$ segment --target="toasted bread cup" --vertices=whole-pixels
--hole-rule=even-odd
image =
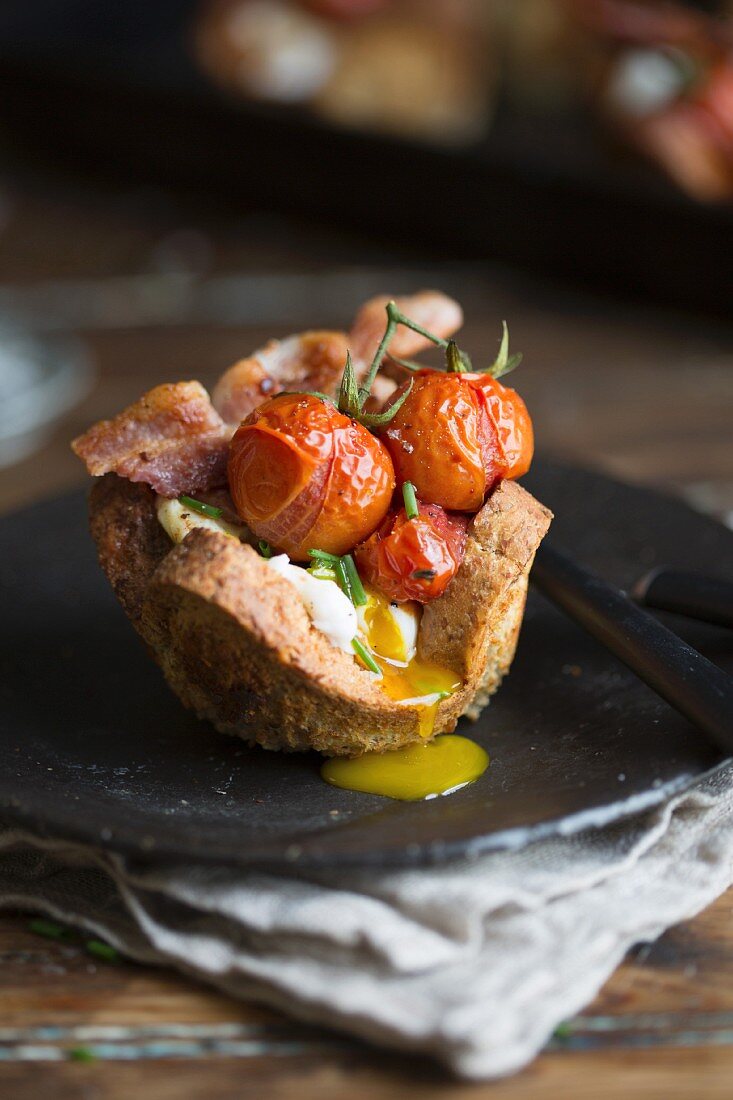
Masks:
[[[330,756],[396,749],[421,740],[420,707],[394,702],[383,692],[377,680],[312,625],[291,583],[275,573],[251,546],[216,532],[196,529],[174,546],[158,521],[153,490],[108,473],[93,486],[90,502],[91,528],[103,568],[123,608],[159,663],[169,684],[182,702],[221,731],[274,750],[299,751],[313,749]],[[418,636],[418,656],[456,672],[462,687],[438,704],[433,733],[451,732],[462,714],[476,718],[508,670],[514,656],[534,554],[551,521],[551,513],[516,482],[502,481],[470,524],[464,561],[443,595],[425,606]]]

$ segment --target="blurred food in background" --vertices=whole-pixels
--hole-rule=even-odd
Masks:
[[[193,52],[205,72],[229,93],[257,100],[306,106],[316,115],[335,124],[431,140],[450,145],[476,141],[489,135],[495,108],[503,99],[529,115],[571,114],[586,108],[617,143],[645,155],[691,196],[704,202],[729,200],[733,194],[733,15],[728,4],[712,5],[712,10],[659,0],[409,0],[207,0],[199,7],[193,30]]]
[[[596,454],[619,474],[686,481],[708,508],[710,464],[729,467],[725,398],[730,359],[727,337],[733,269],[731,36],[733,1],[696,3],[631,0],[154,0],[112,5],[86,0],[3,0],[0,9],[0,301],[0,465],[27,456],[23,468],[0,479],[0,506],[74,481],[67,438],[164,371],[171,378],[214,374],[261,342],[262,329],[296,333],[314,319],[337,328],[355,303],[386,284],[395,294],[418,285],[443,285],[481,310],[521,317],[522,346],[539,365],[536,384],[555,432],[548,444]],[[653,302],[717,317],[712,330],[670,336],[663,322],[642,346],[618,299],[637,310]],[[588,331],[583,307],[562,295],[572,286],[607,295],[608,323]],[[686,378],[724,426],[711,446],[707,421],[689,416]],[[664,426],[651,438],[647,430],[663,375],[668,390]],[[73,339],[88,347],[100,376],[76,414],[91,375]],[[635,394],[613,424],[620,378]]]
[[[729,316],[733,252],[727,245],[733,229],[733,0],[366,0],[130,0],[110,7],[95,0],[5,0],[0,6],[0,78],[6,91],[0,111],[0,151],[20,180],[58,170],[105,193],[153,193],[172,208],[192,203],[201,217],[302,216],[332,232],[357,231],[383,250],[412,249],[416,258],[499,262],[625,295]]]
[[[721,4],[714,15],[675,3],[642,3],[635,0],[570,0],[569,8],[600,46],[600,68],[596,90],[598,110],[622,139],[657,163],[681,188],[700,201],[726,201],[733,197],[733,15],[729,4]]]
[[[240,95],[276,102],[306,104],[318,115],[334,123],[456,143],[479,138],[486,129],[497,69],[494,42],[489,32],[493,19],[492,5],[480,0],[259,0],[209,0],[201,7],[194,31],[194,50],[201,64],[217,83]]]

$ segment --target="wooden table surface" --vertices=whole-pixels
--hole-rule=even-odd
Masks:
[[[89,394],[34,455],[0,472],[0,511],[84,482],[82,471],[68,449],[68,440],[95,418],[109,414],[158,381],[194,376],[209,384],[224,367],[268,337],[310,326],[343,325],[360,299],[381,288],[392,293],[429,282],[459,292],[468,311],[465,344],[474,353],[495,348],[501,318],[510,322],[513,346],[526,354],[516,379],[533,413],[541,449],[677,493],[724,518],[733,515],[731,455],[733,328],[597,299],[493,269],[469,269],[401,253],[378,243],[330,237],[322,231],[252,215],[224,223],[185,216],[157,195],[102,196],[59,187],[50,192],[14,185],[0,192],[0,309],[9,305],[42,327],[69,331],[82,338],[94,362],[97,380]],[[321,1100],[347,1096],[368,1100],[390,1096],[551,1100],[573,1094],[607,1100],[730,1097],[733,1093],[733,892],[693,920],[632,953],[603,991],[527,1070],[504,1082],[482,1085],[456,1084],[423,1059],[395,1057],[236,1002],[165,970],[93,959],[80,946],[43,939],[29,930],[27,915],[0,916],[0,1097],[205,1098],[261,1096]],[[96,1052],[93,1062],[75,1061],[79,1048]]]

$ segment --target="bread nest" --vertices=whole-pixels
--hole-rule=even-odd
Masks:
[[[179,544],[173,545],[157,519],[155,494],[148,487],[108,474],[94,484],[90,498],[91,529],[101,564],[125,612],[150,649],[171,687],[183,704],[221,731],[273,750],[298,751],[313,749],[330,756],[396,749],[421,740],[418,707],[390,701],[372,675],[315,629],[289,581],[276,574],[251,546],[216,532],[196,528]],[[418,636],[418,657],[447,667],[460,678],[461,688],[438,704],[433,733],[452,731],[461,715],[476,718],[508,670],[513,659],[525,605],[529,571],[538,545],[549,525],[552,514],[516,482],[503,481],[470,524],[464,561],[443,595],[425,606]]]

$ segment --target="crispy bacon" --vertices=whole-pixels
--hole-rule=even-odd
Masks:
[[[293,335],[283,340],[272,340],[248,358],[238,361],[223,374],[215,386],[212,399],[214,406],[227,423],[238,424],[266,399],[285,389],[321,391],[333,396],[338,389],[346,360],[347,342],[345,333],[329,330],[316,330]]]
[[[284,388],[267,372],[256,352],[254,357],[239,360],[220,377],[212,393],[212,402],[224,421],[231,424],[239,423],[264,400],[280,392]]]
[[[113,472],[132,481],[146,483],[162,496],[173,497],[183,492],[193,492],[225,484],[230,430],[213,407],[205,390],[197,381],[159,385],[150,391],[111,420],[100,421],[72,443],[72,449],[85,463],[90,474],[97,476]]]
[[[424,290],[412,295],[394,299],[401,312],[411,319],[441,338],[449,338],[462,326],[463,316],[461,305],[439,291]],[[365,364],[371,361],[383,335],[386,323],[385,308],[390,299],[389,295],[381,295],[368,300],[357,313],[349,335],[349,345],[354,359]],[[429,346],[430,340],[402,326],[397,329],[389,347],[390,353],[401,358],[409,358]]]

